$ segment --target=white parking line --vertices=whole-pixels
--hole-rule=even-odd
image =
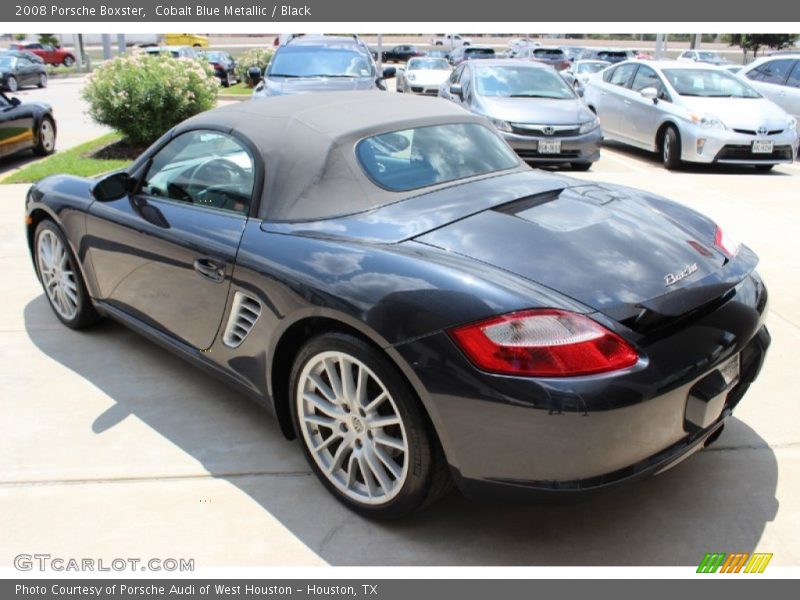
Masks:
[[[604,159],[608,159],[628,169],[642,174],[647,173],[652,171],[652,168],[642,166],[638,161],[607,147],[603,147],[601,151],[601,161]]]

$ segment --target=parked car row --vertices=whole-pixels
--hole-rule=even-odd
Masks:
[[[614,65],[590,77],[586,86],[585,99],[587,106],[599,116],[607,139],[612,139],[647,150],[660,153],[665,167],[675,170],[684,162],[752,165],[761,170],[771,170],[776,164],[789,163],[796,159],[798,142],[797,119],[768,99],[746,80],[714,65],[681,61],[649,61],[633,60]]]

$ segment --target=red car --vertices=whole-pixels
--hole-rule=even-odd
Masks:
[[[71,52],[48,44],[33,43],[27,44],[18,44],[12,47],[21,50],[26,50],[42,58],[45,64],[54,65],[63,65],[70,68],[75,62],[75,56]]]

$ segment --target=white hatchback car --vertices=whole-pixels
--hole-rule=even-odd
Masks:
[[[792,115],[796,120],[800,121],[800,53],[771,56],[760,58],[742,69],[739,74],[747,78],[752,86]]]
[[[790,163],[796,158],[798,137],[796,119],[756,90],[743,79],[713,65],[671,61],[648,61],[634,60],[617,64],[591,77],[585,89],[585,101],[600,119],[606,138],[660,153],[665,166],[670,169],[678,168],[682,162],[744,164],[766,171],[781,163]]]

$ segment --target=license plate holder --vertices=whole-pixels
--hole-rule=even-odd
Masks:
[[[540,140],[538,143],[538,152],[541,154],[561,154],[561,140]]]
[[[752,154],[771,154],[774,149],[774,142],[770,140],[756,140],[752,142]]]
[[[738,354],[725,361],[695,384],[692,388],[687,399],[685,407],[685,426],[690,431],[694,429],[705,429],[718,420],[723,411],[728,394],[740,379],[740,355]]]

